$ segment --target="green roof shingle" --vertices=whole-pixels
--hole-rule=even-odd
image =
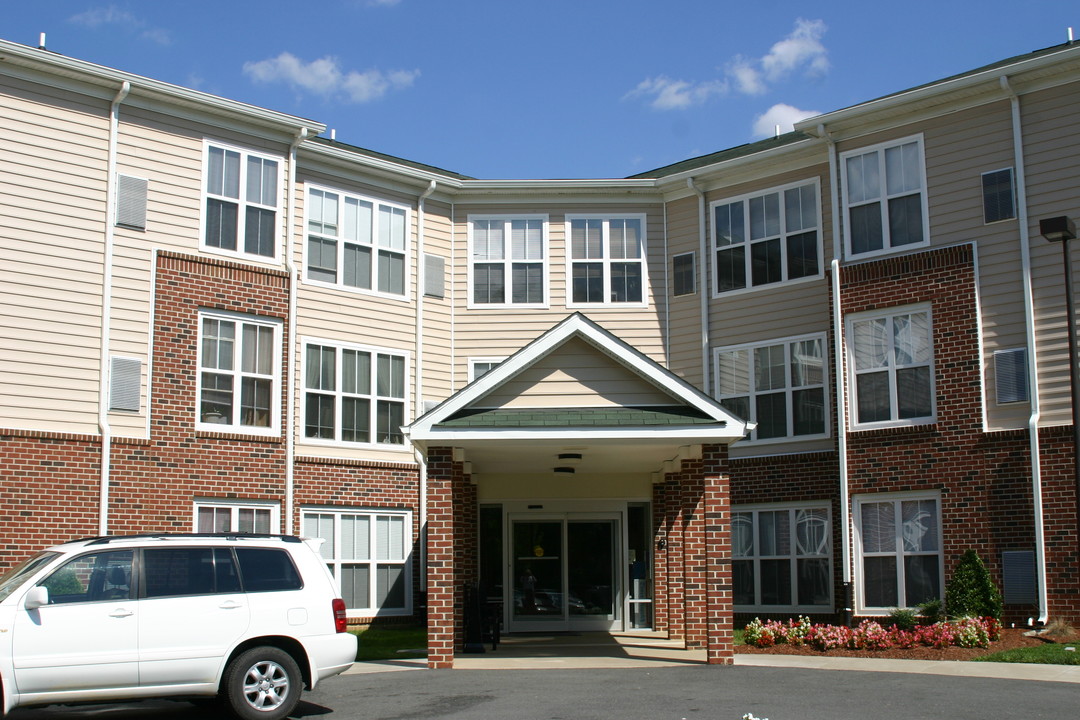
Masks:
[[[616,427],[653,427],[699,425],[724,425],[724,421],[718,421],[693,408],[682,406],[664,407],[559,408],[527,408],[471,409],[460,411],[438,425],[443,428],[523,428]]]

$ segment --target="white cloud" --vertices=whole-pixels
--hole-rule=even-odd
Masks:
[[[623,98],[646,98],[652,108],[662,110],[679,110],[702,104],[712,97],[726,94],[732,91],[748,95],[761,95],[767,93],[773,84],[798,71],[810,76],[824,74],[829,68],[826,49],[821,40],[828,28],[822,20],[808,20],[800,18],[796,20],[794,29],[788,36],[774,44],[762,58],[752,58],[736,55],[725,66],[722,78],[697,82],[673,79],[663,75],[646,78]]]
[[[674,79],[661,75],[643,81],[633,90],[625,95],[624,99],[636,97],[651,97],[650,106],[660,110],[682,109],[703,103],[711,97],[724,94],[729,90],[726,82],[718,80],[695,83]]]
[[[741,93],[752,95],[762,94],[767,91],[760,71],[754,67],[751,61],[738,55],[727,68],[727,73],[734,81],[736,87]]]
[[[353,103],[369,102],[380,98],[389,91],[410,87],[420,74],[419,70],[406,71],[398,70],[386,72],[374,69],[363,72],[341,70],[337,58],[330,56],[306,62],[287,52],[283,52],[276,57],[256,62],[246,62],[242,71],[258,83],[283,83],[295,90],[308,92],[329,98],[342,97]]]
[[[72,16],[68,18],[68,22],[94,29],[107,25],[117,26],[138,34],[143,38],[160,45],[167,45],[171,43],[171,38],[167,30],[161,28],[151,27],[144,21],[127,11],[121,9],[114,5],[110,5],[90,9]]]
[[[809,21],[801,18],[796,21],[795,29],[789,36],[773,45],[769,52],[760,61],[765,74],[771,81],[777,80],[801,67],[805,67],[807,74],[817,75],[822,74],[828,70],[827,52],[821,40],[828,27],[820,20]]]
[[[782,133],[792,131],[794,123],[821,113],[815,110],[802,110],[783,103],[777,103],[756,118],[753,125],[753,135],[757,138],[772,137],[776,131],[776,126],[779,126]]]

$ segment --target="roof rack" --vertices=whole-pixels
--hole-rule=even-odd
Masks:
[[[191,539],[221,539],[234,540],[257,539],[278,539],[284,542],[297,543],[302,542],[301,538],[291,535],[260,533],[237,533],[147,533],[124,535],[114,535],[85,538],[72,542],[84,542],[88,545],[103,545],[118,541],[146,539],[150,540]]]

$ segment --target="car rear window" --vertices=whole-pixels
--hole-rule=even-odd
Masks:
[[[296,590],[302,588],[302,581],[287,551],[268,548],[236,548],[235,552],[239,565],[244,592],[266,592]]]

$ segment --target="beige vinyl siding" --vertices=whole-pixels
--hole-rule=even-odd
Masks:
[[[453,283],[453,239],[452,206],[432,201],[429,197],[425,202],[425,254],[440,256],[444,259],[444,299],[423,297],[424,317],[423,327],[424,337],[423,347],[424,357],[423,401],[441,402],[453,393],[452,381],[454,364],[453,347],[453,316],[455,287]],[[418,263],[424,263],[422,256]],[[420,407],[417,414],[424,410]]]
[[[1022,288],[1019,228],[1016,219],[986,224],[983,218],[982,173],[1013,167],[1011,111],[1008,101],[1004,101],[936,118],[922,124],[925,147],[931,240],[933,247],[975,242],[978,267],[981,328],[983,336],[983,365],[986,381],[983,391],[988,430],[997,430],[1024,427],[1031,409],[1027,403],[999,405],[996,398],[993,356],[994,350],[1026,346],[1026,334]]]
[[[504,357],[512,354],[574,312],[579,312],[661,364],[666,362],[662,324],[666,302],[666,270],[665,239],[662,207],[654,204],[637,205],[582,205],[574,207],[543,205],[456,206],[454,211],[456,223],[454,278],[456,293],[455,351],[456,361],[455,385],[459,389],[468,381],[468,357]],[[468,283],[468,216],[473,215],[547,215],[548,235],[548,280],[549,304],[547,309],[518,309],[502,306],[496,308],[468,307],[470,291]],[[621,308],[614,306],[567,309],[566,216],[580,214],[602,214],[612,216],[645,214],[646,266],[645,307]]]
[[[649,383],[617,361],[580,339],[573,338],[490,393],[472,403],[474,407],[492,408],[511,407],[608,407],[677,404],[672,397]]]
[[[669,301],[670,305],[667,332],[669,369],[698,388],[704,387],[704,378],[701,315],[701,294],[710,291],[701,285],[702,262],[709,263],[709,251],[702,257],[700,249],[699,220],[699,204],[695,195],[672,202],[667,205],[668,263],[677,254],[694,252],[696,293],[679,297],[671,297],[669,288]]]
[[[4,142],[0,144],[0,251],[5,259],[0,268],[0,341],[5,349],[0,359],[0,427],[97,434],[103,245],[107,183],[105,170],[108,136],[108,103],[6,77],[0,78],[0,126],[4,126]]]
[[[305,389],[304,376],[305,338],[335,343],[360,345],[393,351],[408,358],[405,390],[406,424],[417,417],[413,402],[414,394],[416,306],[416,198],[384,190],[299,166],[296,187],[293,259],[301,277],[297,290],[297,332],[296,395],[295,399],[297,453],[308,456],[412,462],[412,453],[403,446],[395,449],[367,448],[309,443],[304,436]],[[306,280],[307,219],[305,212],[308,190],[311,185],[406,206],[408,210],[407,240],[409,251],[406,282],[407,299],[381,296],[365,292],[312,284]]]
[[[1064,301],[1064,277],[1060,244],[1047,242],[1039,233],[1039,219],[1065,215],[1080,222],[1080,147],[1076,134],[1076,118],[1080,116],[1080,82],[1057,88],[1021,96],[1032,255],[1036,329],[1040,369],[1039,378],[1042,424],[1051,425],[1071,423],[1067,330]],[[1080,271],[1080,246],[1073,240],[1072,258],[1074,279]]]

